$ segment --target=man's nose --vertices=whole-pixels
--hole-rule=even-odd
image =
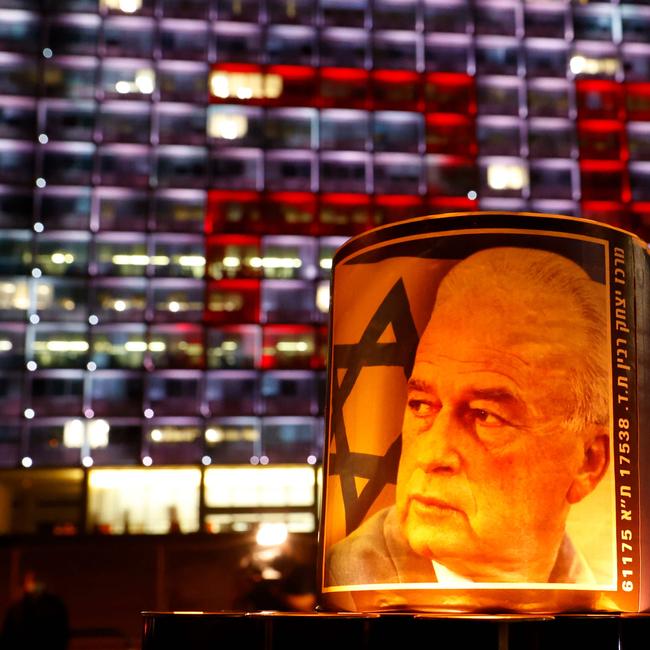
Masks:
[[[461,457],[459,447],[461,432],[461,424],[451,409],[443,407],[437,414],[427,431],[422,431],[418,437],[417,462],[425,472],[446,473],[456,473],[461,467]]]

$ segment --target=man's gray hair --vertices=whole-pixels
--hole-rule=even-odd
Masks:
[[[589,423],[607,425],[609,421],[610,363],[609,355],[607,293],[604,285],[592,280],[583,268],[569,259],[558,254],[538,249],[503,247],[483,250],[470,256],[453,267],[440,284],[436,301],[443,302],[464,287],[475,285],[477,278],[482,286],[487,284],[510,294],[525,286],[533,297],[539,296],[540,310],[554,294],[574,303],[574,318],[567,317],[567,327],[582,327],[584,344],[581,349],[572,350],[574,365],[568,359],[570,388],[575,396],[575,408],[569,419],[569,425],[577,429]],[[544,326],[542,317],[539,326]]]

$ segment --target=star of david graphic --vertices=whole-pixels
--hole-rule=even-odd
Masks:
[[[418,335],[411,313],[408,299],[403,280],[399,279],[393,286],[381,303],[367,325],[358,343],[333,345],[332,369],[333,375],[331,405],[331,436],[335,443],[336,452],[330,455],[329,475],[339,475],[345,513],[346,535],[359,526],[368,510],[387,483],[395,483],[401,447],[401,435],[397,435],[394,441],[383,456],[356,452],[350,449],[343,412],[346,401],[350,395],[363,368],[374,366],[397,366],[402,368],[407,379],[410,375],[418,342]],[[368,480],[361,490],[357,491],[356,477]],[[392,333],[390,342],[381,341]]]

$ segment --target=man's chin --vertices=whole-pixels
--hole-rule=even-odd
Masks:
[[[404,533],[409,544],[415,553],[431,560],[440,560],[446,557],[455,557],[464,552],[467,548],[468,539],[458,527],[458,522],[454,525],[450,522],[440,522],[436,525],[425,524],[416,517],[409,515],[404,523]]]

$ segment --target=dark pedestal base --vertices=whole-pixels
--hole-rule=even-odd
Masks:
[[[487,616],[446,616],[403,614],[361,615],[336,614],[240,613],[148,613],[144,614],[143,650],[344,650],[408,650],[412,647],[446,650],[648,650],[650,646],[650,616],[639,615]]]

